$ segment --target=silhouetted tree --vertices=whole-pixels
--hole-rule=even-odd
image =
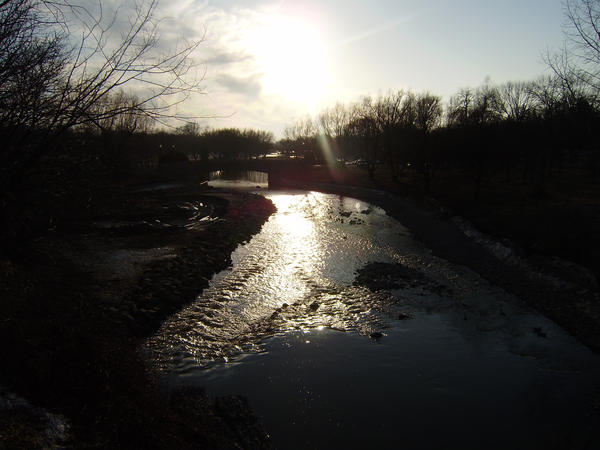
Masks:
[[[378,124],[371,114],[372,110],[372,99],[369,97],[364,97],[361,102],[355,105],[351,114],[352,118],[346,128],[346,134],[352,140],[358,144],[358,153],[363,163],[366,164],[370,179],[374,179],[375,172],[380,156],[380,144],[381,142]]]
[[[447,121],[450,126],[465,126],[470,124],[474,108],[474,92],[469,88],[461,89],[460,91],[451,98],[448,106],[447,117]]]
[[[441,104],[441,98],[429,93],[424,93],[419,95],[415,98],[414,105],[415,116],[414,121],[415,125],[421,136],[419,146],[420,162],[420,166],[424,179],[425,191],[429,192],[431,188],[431,182],[434,176],[436,164],[433,144],[429,141],[430,133],[441,124],[443,110]]]
[[[369,108],[365,111],[371,118],[374,121],[377,131],[380,135],[382,149],[389,167],[392,180],[397,181],[403,165],[403,159],[401,155],[402,149],[401,143],[397,138],[399,128],[404,125],[403,107],[406,102],[407,94],[403,91],[399,90],[394,92],[391,91],[386,94],[378,96],[374,101],[370,100],[362,106]]]
[[[89,157],[98,136],[121,137],[142,130],[150,120],[162,121],[179,118],[172,108],[198,90],[200,80],[194,77],[190,56],[200,43],[179,41],[174,48],[168,49],[159,41],[158,29],[160,21],[155,20],[156,0],[141,0],[133,4],[125,3],[117,10],[114,2],[103,1],[79,3],[75,0],[0,0],[0,136],[3,144],[0,148],[0,209],[2,213],[0,236],[4,242],[17,242],[12,236],[28,236],[33,229],[44,230],[62,201],[71,207],[89,204],[90,186],[103,180],[106,174],[98,163],[103,160],[118,164],[124,146],[120,144],[101,148],[108,153],[109,158]],[[31,203],[34,198],[39,206],[34,220],[21,210],[23,204]],[[125,89],[135,89],[136,95],[125,94]]]
[[[297,155],[305,156],[313,162],[319,162],[315,160],[318,152],[317,140],[318,130],[317,126],[311,117],[308,116],[303,119],[298,120],[284,129],[284,136],[288,143],[291,152]]]
[[[30,0],[15,0],[0,2],[0,124],[3,143],[0,155],[3,181],[8,184],[12,176],[11,172],[32,161],[37,149],[33,145],[42,134],[37,130],[50,127],[55,108],[55,93],[62,89],[63,77],[63,68],[68,60],[68,53],[65,48],[64,35],[53,29],[52,18],[48,18],[40,9],[41,3]]]
[[[10,144],[3,147],[4,180],[9,182],[22,178],[23,172],[52,149],[58,137],[66,131],[84,125],[94,125],[100,128],[112,118],[137,117],[143,115],[160,121],[173,116],[172,106],[184,100],[190,93],[198,90],[198,81],[188,77],[191,67],[189,56],[199,43],[186,43],[166,53],[159,45],[157,24],[154,19],[156,0],[137,2],[128,15],[118,10],[109,15],[105,3],[99,0],[96,11],[68,1],[55,2],[48,0],[14,0],[0,2],[0,115],[4,120],[2,126]],[[135,84],[138,94],[123,101],[113,101],[118,90]]]
[[[344,105],[338,102],[333,107],[324,109],[318,116],[317,120],[319,129],[321,147],[324,145],[328,148],[322,149],[322,153],[326,151],[330,153],[330,158],[334,161],[338,159],[345,161],[346,157],[344,142],[344,132],[349,120],[349,111]]]
[[[565,0],[564,4],[567,21],[565,32],[567,40],[565,52],[560,60],[554,60],[554,64],[551,64],[556,71],[565,73],[565,67],[591,88],[596,98],[600,92],[600,2],[596,0]],[[556,67],[558,62],[562,63],[562,68]]]

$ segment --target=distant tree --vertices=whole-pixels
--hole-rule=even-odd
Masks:
[[[424,133],[426,134],[438,127],[441,123],[443,111],[441,99],[440,97],[426,92],[417,96],[414,105],[415,116],[414,121],[415,126]]]
[[[535,114],[535,100],[529,83],[521,82],[513,82],[509,81],[499,87],[499,108],[504,118],[515,123],[521,123],[528,119],[532,118]]]
[[[372,115],[372,99],[369,97],[364,97],[360,102],[354,105],[351,114],[351,119],[346,128],[346,135],[357,144],[359,155],[362,163],[366,164],[370,179],[375,180],[375,171],[379,162],[381,145],[381,136],[377,122]]]
[[[131,142],[133,135],[148,133],[154,124],[152,118],[135,106],[139,101],[137,95],[119,89],[102,98],[93,108],[98,118],[93,122],[82,124],[76,129],[83,130],[89,135],[98,137],[98,155],[112,171],[113,175],[120,175],[128,166],[130,162],[130,154],[132,149]],[[111,111],[111,114],[106,114],[105,111]]]
[[[179,150],[187,155],[191,160],[204,160],[208,159],[208,153],[205,145],[203,139],[201,139],[202,129],[198,123],[194,121],[189,121],[182,125],[176,128],[175,133],[176,133],[175,144]]]
[[[447,113],[447,123],[451,126],[465,126],[471,123],[471,118],[474,108],[474,92],[469,88],[459,89],[459,92],[450,98]]]
[[[272,132],[261,130],[247,129],[242,132],[242,140],[241,144],[246,158],[252,157],[257,158],[261,156],[265,156],[270,153],[274,145],[274,137]]]
[[[103,132],[117,132],[123,134],[144,133],[149,131],[154,124],[152,118],[141,108],[137,106],[139,103],[139,97],[135,94],[120,89],[110,93],[101,99],[93,108],[92,113],[98,117],[94,121],[85,124],[87,127],[96,128]]]
[[[399,155],[402,150],[400,141],[397,138],[397,131],[400,126],[404,125],[403,105],[408,95],[403,91],[399,90],[394,92],[391,91],[384,95],[380,95],[374,102],[370,102],[370,114],[380,134],[384,153],[389,167],[392,180],[397,181],[403,165],[403,158]]]
[[[484,125],[499,122],[502,118],[502,110],[501,97],[498,88],[486,80],[482,85],[475,90],[474,103],[471,118],[475,125]]]
[[[344,132],[349,120],[349,111],[343,104],[338,102],[332,108],[327,108],[320,113],[317,120],[320,133],[323,141],[327,145],[329,150],[332,154],[333,158],[345,160],[345,148],[343,144]]]
[[[434,147],[429,138],[431,131],[438,127],[441,123],[443,111],[440,97],[428,93],[418,94],[414,103],[415,117],[415,125],[421,134],[420,153],[420,168],[424,178],[425,191],[429,192],[431,188],[431,182],[434,176],[437,161],[435,160]]]
[[[474,180],[474,198],[479,198],[486,169],[495,152],[499,145],[498,138],[498,125],[503,119],[504,107],[499,89],[487,80],[475,89],[461,89],[456,95],[451,98],[448,108],[447,117],[448,125],[457,129],[455,135],[460,150],[457,156],[468,169]]]
[[[297,155],[310,155],[310,159],[315,162],[315,156],[317,153],[317,144],[318,126],[310,116],[308,116],[303,119],[296,120],[295,122],[284,129],[284,137],[288,143],[289,151]]]
[[[250,129],[225,128],[225,129],[206,130],[199,136],[196,145],[201,146],[203,155],[219,159],[238,159],[257,158],[265,155],[272,151],[274,143],[274,138],[272,133],[267,131]]]
[[[191,121],[190,121],[176,128],[176,132],[181,135],[186,136],[199,136],[201,132],[201,128],[199,124],[197,122]]]

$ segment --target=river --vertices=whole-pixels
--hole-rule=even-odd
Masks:
[[[411,232],[381,209],[357,199],[308,191],[268,191],[263,187],[259,190],[278,207],[259,233],[232,254],[233,267],[215,275],[198,300],[168,320],[146,345],[149,356],[172,390],[187,386],[204,386],[210,395],[243,394],[263,421],[275,448],[520,448],[600,448],[598,421],[600,358],[552,322],[526,307],[517,299],[466,268],[441,259],[412,237]]]

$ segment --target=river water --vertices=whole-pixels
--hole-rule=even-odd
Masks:
[[[465,268],[433,256],[402,224],[386,215],[384,210],[356,199],[308,191],[260,191],[278,207],[259,233],[232,254],[233,267],[216,275],[197,301],[168,320],[146,345],[153,362],[172,390],[187,386],[205,387],[210,395],[243,394],[262,420],[276,448],[508,448],[600,448],[598,425],[600,359],[549,320],[525,307],[520,301]]]

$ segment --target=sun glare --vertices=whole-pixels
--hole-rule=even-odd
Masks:
[[[308,23],[286,16],[278,14],[272,14],[265,17],[258,28],[250,36],[248,44],[255,56],[263,74],[263,88],[265,93],[282,95],[286,99],[306,103],[314,107],[324,95],[329,78],[325,48],[317,30]]]
[[[313,223],[300,212],[293,209],[297,200],[294,196],[287,195],[275,195],[270,197],[271,200],[275,205],[279,213],[276,217],[276,220],[282,232],[286,234],[290,240],[298,242],[300,240],[308,237],[313,231]]]

